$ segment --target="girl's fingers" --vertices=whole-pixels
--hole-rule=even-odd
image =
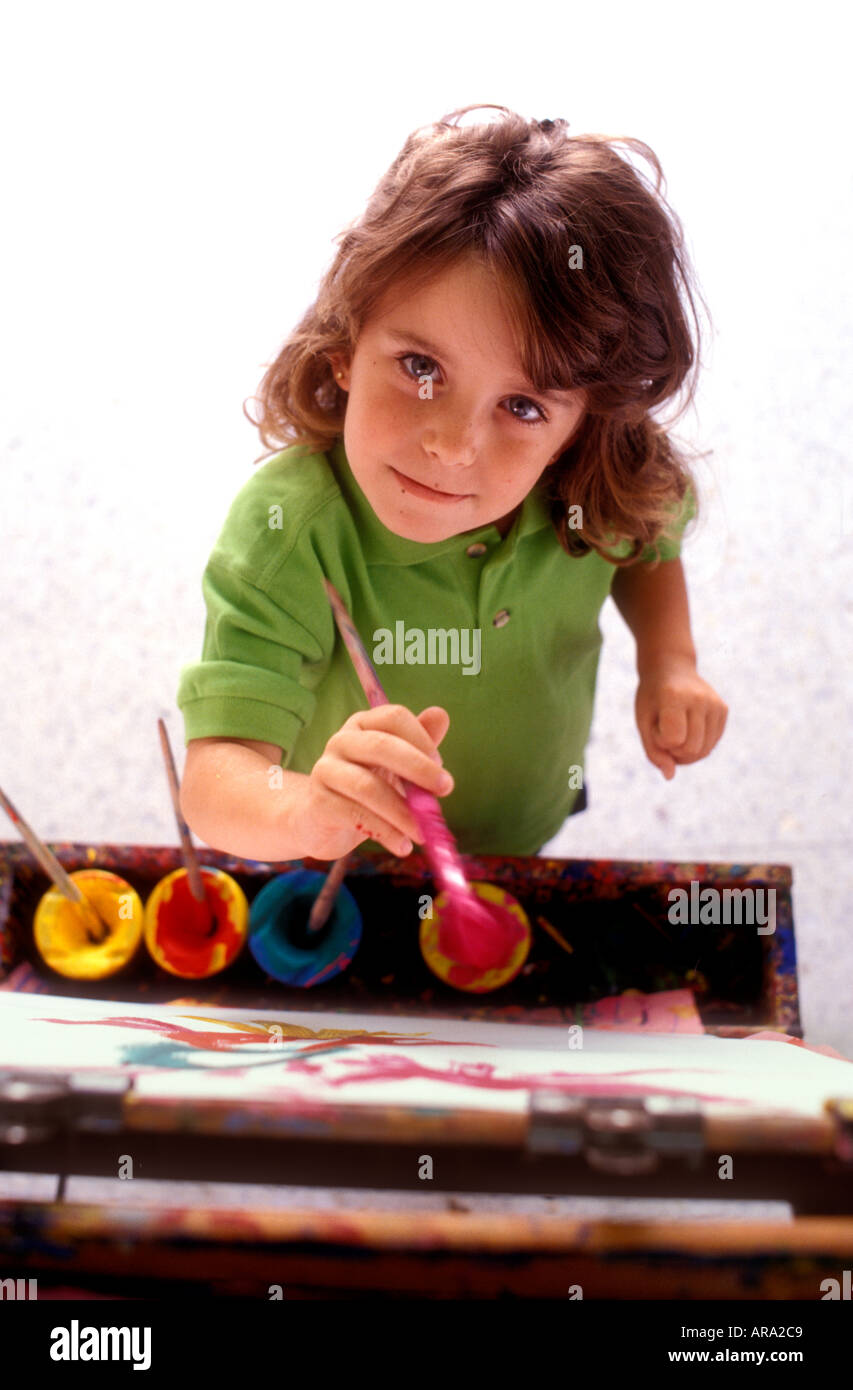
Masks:
[[[688,733],[688,722],[686,708],[681,704],[671,700],[662,702],[653,725],[653,735],[660,748],[667,751],[673,751],[684,743]]]
[[[700,760],[708,755],[719,741],[726,723],[727,710],[700,706],[689,712],[689,733],[684,745],[671,751],[677,762],[684,764]]]
[[[728,709],[723,702],[716,699],[712,701],[698,700],[682,703],[673,699],[662,701],[658,709],[650,702],[637,699],[637,720],[644,749],[649,760],[669,778],[674,774],[675,766],[692,763],[707,756],[719,740],[726,726]]]
[[[377,795],[373,786],[382,787],[379,777],[368,774],[373,784],[353,787],[354,773],[357,778],[361,771],[331,758],[325,759],[321,770],[319,760],[311,776],[320,771],[318,778],[324,797],[324,810],[331,822],[350,824],[364,838],[369,838],[384,845],[392,854],[405,855],[411,852],[418,830],[403,800],[405,815],[398,817],[395,813],[388,817],[383,813],[381,792]],[[392,813],[397,812],[397,802],[392,802]],[[389,797],[397,795],[388,788]]]
[[[642,744],[647,757],[652,764],[659,769],[668,780],[674,776],[675,764],[672,758],[668,753],[656,745],[651,717],[638,718],[638,727]]]
[[[313,774],[317,775],[325,788],[355,807],[359,820],[371,817],[399,838],[407,838],[413,841],[417,838],[417,826],[405,798],[388,784],[375,769],[341,757],[326,754],[315,766]],[[370,836],[385,843],[382,834]]]
[[[436,745],[435,760],[443,765],[443,760],[437,747],[443,740],[448,730],[450,721],[447,712],[442,707],[432,706],[421,712],[417,717],[418,721],[426,731]]]
[[[702,756],[705,739],[706,720],[704,707],[692,705],[686,707],[686,735],[679,746],[670,746],[669,750],[679,762],[688,763],[696,760]]]
[[[728,717],[728,707],[721,703],[721,705],[716,712],[714,739],[712,747],[718,743],[725,729]]]
[[[339,804],[329,816],[348,821],[360,833],[383,844],[394,854],[408,854],[419,837],[418,827],[406,801],[404,783],[411,782],[437,796],[447,795],[453,788],[453,779],[444,771],[435,741],[418,718],[403,705],[383,705],[353,714],[330,740],[311,773],[313,780]],[[441,707],[429,707],[425,721],[435,732],[437,738],[443,738],[450,720]]]
[[[365,711],[359,711],[348,719],[339,732],[343,732],[350,728],[365,730],[381,730],[394,735],[409,743],[432,759],[436,751],[437,740],[432,739],[421,721],[406,706],[390,704],[371,708]],[[428,722],[433,723],[433,710],[440,710],[440,707],[429,707]]]
[[[704,758],[712,749],[716,740],[713,734],[713,714],[702,704],[693,704],[685,708],[680,719],[661,717],[656,724],[655,733],[656,742],[670,753],[677,764],[687,764]],[[682,732],[684,737],[677,741],[675,735]],[[670,708],[665,713],[672,714]]]
[[[435,747],[422,752],[402,737],[377,729],[349,729],[345,726],[329,742],[328,748],[337,758],[372,769],[381,769],[384,773],[394,775],[403,780],[412,782],[437,796],[447,794],[453,784],[449,773],[434,759]]]
[[[391,853],[401,857],[407,856],[414,849],[414,837],[403,833],[393,825],[379,817],[374,816],[360,807],[356,807],[357,817],[354,822],[355,829],[365,837],[381,843]]]

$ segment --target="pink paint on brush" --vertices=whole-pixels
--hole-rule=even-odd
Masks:
[[[439,942],[442,953],[461,964],[484,970],[497,968],[507,962],[525,932],[524,927],[510,912],[496,904],[486,903],[475,894],[467,881],[455,843],[445,821],[437,798],[422,788],[404,781],[406,800],[418,827],[424,851],[433,873],[448,901],[441,923]],[[341,636],[348,650],[369,704],[374,707],[390,703],[351,618],[338,593],[328,580],[323,580]]]
[[[497,904],[486,903],[474,893],[467,880],[452,836],[447,826],[436,797],[422,789],[406,783],[406,799],[418,825],[424,850],[433,873],[447,897],[447,906],[442,915],[439,930],[439,948],[444,955],[460,964],[475,967],[478,971],[497,968],[507,962],[521,939],[526,935],[523,925],[508,911]]]

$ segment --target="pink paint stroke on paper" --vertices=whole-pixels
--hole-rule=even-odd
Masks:
[[[493,1063],[450,1063],[446,1069],[430,1067],[404,1055],[381,1056],[354,1060],[346,1075],[335,1079],[322,1073],[322,1067],[316,1069],[324,1084],[336,1088],[360,1082],[423,1080],[500,1091],[555,1089],[594,1095],[682,1096],[688,1094],[699,1100],[751,1105],[752,1101],[735,1099],[730,1096],[696,1091],[692,1088],[687,1092],[684,1085],[671,1087],[654,1083],[625,1081],[620,1078],[657,1073],[667,1075],[684,1074],[684,1067],[635,1068],[625,1071],[611,1071],[603,1078],[587,1072],[577,1073],[554,1071],[535,1073],[517,1072],[500,1078]],[[315,1069],[310,1062],[295,1061],[289,1065],[289,1073],[309,1072]],[[713,1069],[690,1067],[691,1075],[703,1071],[715,1074]]]

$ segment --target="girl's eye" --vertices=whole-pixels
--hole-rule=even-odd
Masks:
[[[429,371],[423,370],[411,372],[405,364],[410,361],[425,363],[431,363],[434,369],[436,365],[432,359],[422,354],[416,353],[408,353],[398,358],[404,373],[412,379],[430,375]]]
[[[521,396],[511,398],[511,402],[522,402],[537,412],[535,418],[524,418],[511,412],[520,423],[534,425],[541,421],[546,422],[548,417],[536,403],[528,398]]]
[[[407,353],[397,358],[404,373],[409,380],[414,380],[425,376],[430,377],[432,373],[429,369],[411,370],[407,364],[411,362],[430,364],[431,368],[435,371],[436,365],[433,359],[423,354],[417,353]],[[547,423],[548,416],[537,403],[524,396],[509,397],[509,404],[520,402],[535,411],[536,415],[532,418],[526,418],[511,409],[509,412],[512,418],[522,424],[534,426],[542,422]]]

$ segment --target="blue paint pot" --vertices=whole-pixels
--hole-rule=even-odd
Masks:
[[[250,907],[248,949],[262,970],[283,983],[305,988],[325,982],[347,968],[360,944],[362,932],[362,918],[354,898],[344,884],[340,886],[331,914],[319,932],[309,933],[307,927],[309,913],[326,880],[325,874],[311,870],[296,870],[278,875],[259,892]]]

